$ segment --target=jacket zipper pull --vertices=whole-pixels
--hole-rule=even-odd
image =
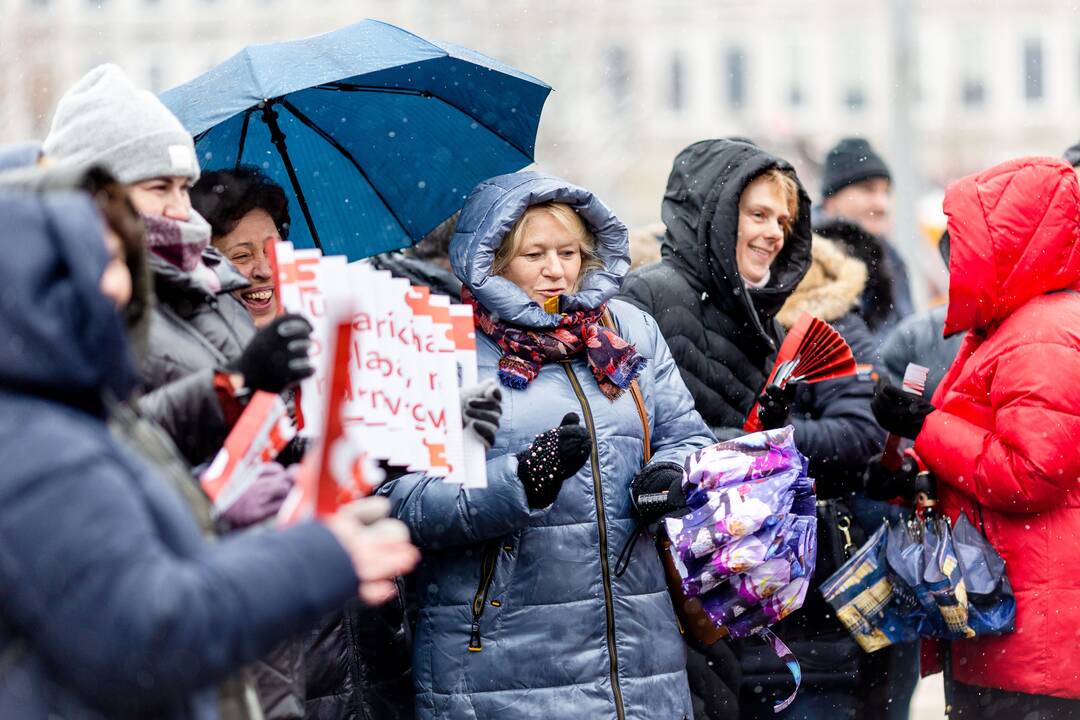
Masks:
[[[480,624],[478,620],[474,620],[471,627],[471,633],[468,648],[469,652],[480,652],[482,649],[480,629]]]

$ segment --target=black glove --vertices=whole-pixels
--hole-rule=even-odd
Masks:
[[[314,370],[308,354],[311,344],[310,338],[312,327],[307,320],[298,315],[290,314],[278,317],[256,334],[236,363],[236,370],[243,375],[245,386],[252,390],[259,390],[279,394],[292,385],[312,375]]]
[[[639,518],[645,522],[650,523],[669,514],[681,512],[686,506],[686,500],[682,485],[684,472],[682,466],[671,462],[662,462],[648,465],[641,470],[631,482],[631,496],[634,508]]]
[[[875,390],[875,394],[871,402],[871,409],[879,425],[887,431],[909,439],[915,439],[921,430],[926,417],[934,410],[933,405],[922,396],[906,392],[899,388],[890,384],[882,377]]]
[[[496,382],[490,379],[482,383],[468,388],[463,388],[460,394],[463,427],[473,429],[489,449],[493,446],[501,418],[501,404],[502,394]]]
[[[763,429],[768,430],[775,429],[787,425],[790,413],[790,405],[794,397],[796,389],[795,384],[789,384],[783,388],[773,385],[766,387],[758,397],[759,411],[759,416]]]
[[[589,457],[592,447],[592,441],[585,427],[581,425],[577,413],[569,413],[564,416],[559,427],[547,431],[538,435],[527,449],[518,454],[518,477],[524,487],[529,506],[534,509],[545,508],[554,502],[564,481],[580,470]]]
[[[881,455],[879,454],[871,458],[864,473],[864,482],[866,495],[872,499],[884,501],[899,497],[909,501],[913,499],[916,491],[915,482],[919,472],[918,466],[914,459],[908,456],[904,457],[898,470],[890,471],[881,464]]]

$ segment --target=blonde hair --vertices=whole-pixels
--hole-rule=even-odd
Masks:
[[[510,263],[517,255],[527,235],[527,227],[530,220],[540,214],[546,214],[555,220],[579,241],[582,262],[576,285],[573,291],[577,291],[588,272],[605,267],[597,251],[597,244],[595,238],[576,211],[566,203],[548,202],[528,207],[508,233],[496,252],[493,263],[491,275],[501,275]]]
[[[790,220],[784,229],[785,238],[789,236],[798,217],[799,203],[799,191],[798,184],[792,176],[776,167],[772,167],[755,177],[752,181],[763,180],[773,188],[786,204]]]

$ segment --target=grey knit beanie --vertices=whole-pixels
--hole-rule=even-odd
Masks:
[[[54,116],[51,129],[42,146],[43,155],[56,164],[86,166],[99,163],[125,184],[157,177],[185,176],[194,181],[200,176],[192,138],[173,114],[149,91],[136,89],[122,70],[115,65],[105,64],[92,69],[61,97]]]

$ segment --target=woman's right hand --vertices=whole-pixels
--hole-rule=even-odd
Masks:
[[[325,521],[327,527],[349,555],[359,581],[359,597],[369,605],[379,605],[393,598],[396,592],[396,578],[410,573],[420,559],[419,550],[411,543],[408,528],[398,520],[389,518],[390,502],[384,497],[369,497],[350,503]]]
[[[524,487],[529,507],[535,509],[546,508],[554,502],[564,481],[578,472],[588,459],[592,448],[592,440],[586,428],[582,426],[577,413],[569,413],[564,416],[560,425],[537,436],[529,447],[517,455],[518,463],[518,477]]]

